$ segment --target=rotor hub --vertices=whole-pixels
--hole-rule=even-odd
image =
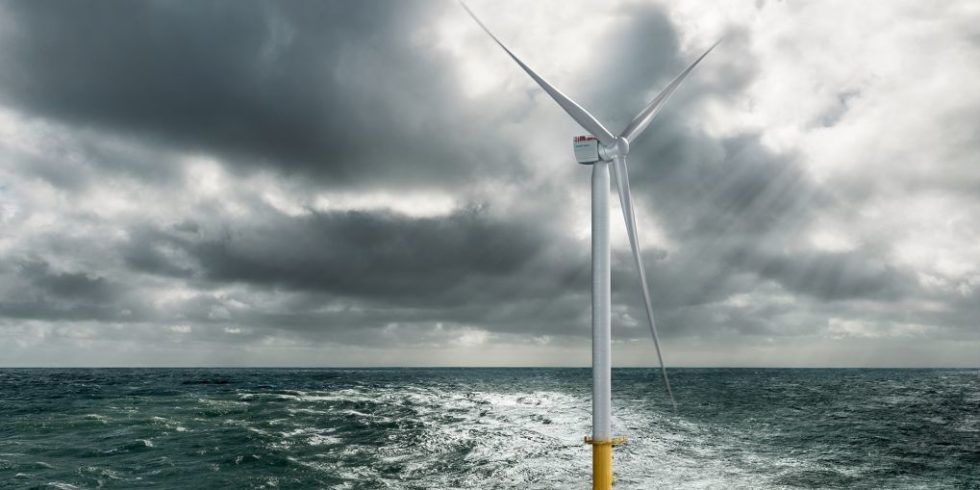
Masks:
[[[610,161],[618,157],[625,157],[629,152],[629,142],[623,137],[618,137],[616,141],[613,145],[599,145],[599,157],[605,161]]]

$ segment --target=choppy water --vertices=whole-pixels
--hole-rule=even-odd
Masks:
[[[0,488],[300,488],[377,489],[520,488],[525,489],[588,488],[590,449],[581,442],[590,425],[589,371],[584,369],[449,369],[319,370],[185,369],[0,369]],[[615,450],[617,488],[875,488],[980,488],[980,370],[825,370],[679,369],[672,372],[680,410],[670,411],[654,370],[614,370],[614,430],[631,441]]]

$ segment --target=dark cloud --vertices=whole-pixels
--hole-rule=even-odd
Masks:
[[[478,208],[459,210],[445,218],[413,218],[389,212],[320,212],[294,218],[279,215],[278,219],[251,223],[227,224],[214,236],[201,238],[178,231],[173,233],[145,232],[131,240],[126,255],[132,265],[154,273],[175,274],[181,267],[166,260],[163,247],[173,247],[196,262],[203,278],[217,282],[236,281],[345,294],[353,296],[395,299],[403,296],[414,301],[426,302],[452,294],[452,289],[467,281],[477,281],[486,276],[505,277],[517,273],[540,254],[548,238],[542,230],[520,222],[504,222],[489,217]],[[465,298],[450,298],[455,302]]]
[[[682,70],[687,62],[678,51],[678,34],[664,11],[657,6],[636,4],[626,8],[614,18],[611,35],[603,40],[601,52],[596,64],[590,67],[596,75],[583,77],[575,81],[583,95],[583,102],[614,132],[620,131],[676,73]]]
[[[117,303],[124,295],[123,287],[102,277],[84,272],[73,272],[56,270],[44,261],[36,259],[20,262],[3,276],[3,298],[0,302],[0,316],[4,317],[24,319],[75,320],[114,320],[120,317],[121,309]]]
[[[256,165],[320,176],[327,185],[348,185],[372,182],[441,186],[471,176],[503,149],[481,149],[477,133],[493,121],[468,120],[448,60],[435,49],[431,33],[417,31],[444,6],[430,2],[246,2],[209,1],[189,3],[112,1],[95,6],[45,1],[6,4],[5,11],[13,28],[1,33],[0,56],[6,68],[0,76],[0,100],[29,113],[59,119],[78,126],[105,128],[167,147],[221,154],[234,164]],[[445,134],[471,142],[470,152],[440,140]]]
[[[416,218],[389,212],[321,212],[293,217],[282,215],[235,223],[216,223],[207,226],[185,222],[160,229],[144,225],[132,228],[118,249],[129,267],[143,273],[189,281],[207,288],[225,284],[241,284],[251,289],[288,291],[304,300],[288,305],[289,313],[250,312],[234,318],[251,325],[273,325],[309,329],[329,329],[329,325],[381,327],[392,322],[448,322],[476,324],[500,331],[519,331],[534,322],[536,331],[566,333],[569,324],[587,310],[588,249],[567,239],[550,226],[535,225],[525,220],[504,220],[480,206],[470,206],[444,217]],[[323,313],[322,305],[348,302],[354,307]],[[202,319],[207,309],[195,308]]]
[[[820,299],[829,300],[875,298],[885,300],[897,300],[918,287],[915,278],[904,271],[898,270],[871,254],[860,252],[849,252],[823,253],[808,251],[789,251],[770,255],[762,254],[744,258],[744,264],[752,265],[761,277],[777,281],[789,290],[814,296]]]
[[[119,291],[104,278],[83,273],[60,272],[52,271],[48,264],[43,262],[25,262],[18,267],[18,275],[24,281],[33,285],[49,295],[65,299],[85,301],[104,301],[112,297]]]

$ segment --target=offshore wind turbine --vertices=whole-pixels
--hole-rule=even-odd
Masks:
[[[578,163],[592,166],[592,308],[593,434],[584,440],[593,447],[593,490],[608,490],[612,488],[612,446],[625,443],[625,437],[612,437],[610,424],[611,400],[611,283],[609,225],[610,165],[615,179],[621,206],[632,251],[639,275],[645,309],[666,390],[673,405],[676,409],[659,340],[639,245],[634,209],[630,190],[627,161],[631,145],[647,128],[671,95],[701,60],[717,46],[720,40],[709,48],[674,79],[645,107],[640,111],[619,135],[615,136],[591,114],[537,74],[503,44],[461,0],[460,4],[488,35],[568,114],[590,134],[573,138],[573,150]]]

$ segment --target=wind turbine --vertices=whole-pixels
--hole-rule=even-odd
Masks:
[[[630,191],[627,161],[631,143],[643,133],[675,90],[705,56],[717,46],[720,40],[709,48],[674,79],[645,107],[640,111],[619,135],[615,136],[587,111],[537,74],[503,44],[461,0],[460,4],[485,32],[567,113],[591,135],[573,138],[573,150],[578,163],[592,165],[592,311],[593,350],[592,354],[593,374],[593,434],[584,440],[593,447],[593,489],[607,490],[612,488],[612,446],[624,443],[626,438],[612,436],[610,425],[611,391],[611,294],[609,220],[610,162],[615,179],[633,256],[638,270],[646,313],[666,389],[672,404],[676,406],[671,390],[657,331],[639,245],[633,203]]]

